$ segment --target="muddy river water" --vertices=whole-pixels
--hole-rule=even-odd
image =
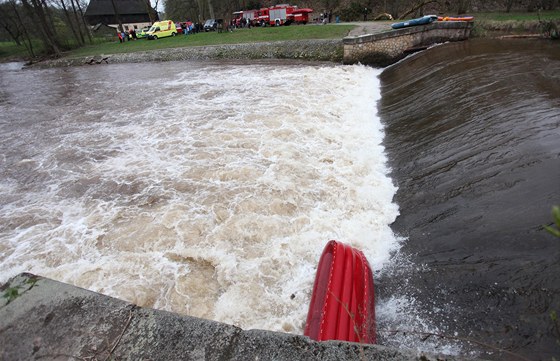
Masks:
[[[475,340],[537,360],[549,360],[560,355],[558,323],[552,322],[551,312],[560,310],[560,241],[542,230],[542,225],[552,223],[551,207],[560,204],[560,47],[557,43],[540,41],[504,41],[472,40],[467,42],[438,46],[385,70],[381,75],[382,97],[378,111],[386,128],[385,142],[398,191],[395,199],[402,213],[393,226],[394,231],[408,238],[401,252],[411,257],[415,267],[398,269],[381,290],[384,297],[394,296],[401,303],[403,293],[411,299],[403,305],[403,313],[409,303],[416,309],[431,315],[436,328],[446,335]],[[512,354],[495,352],[487,358],[516,359]],[[404,288],[398,278],[407,279]],[[386,335],[385,341],[391,343],[391,334]],[[400,328],[410,328],[406,322]]]
[[[548,359],[560,353],[558,329],[549,313],[560,308],[560,241],[542,231],[542,225],[551,223],[551,206],[560,202],[560,47],[554,43],[518,41],[472,41],[435,47],[386,69],[284,61],[266,62],[178,62],[89,66],[59,69],[21,69],[15,65],[0,65],[0,283],[25,270],[150,307],[231,323],[243,327],[302,333],[318,257],[329,238],[347,242],[363,250],[375,269],[379,341],[385,345],[506,360],[515,352],[531,359]]]

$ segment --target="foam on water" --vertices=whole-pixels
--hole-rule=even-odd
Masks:
[[[0,71],[17,71],[21,70],[24,66],[24,63],[22,62],[9,62],[5,63],[0,63]]]
[[[384,130],[375,110],[379,95],[378,70],[362,66],[222,65],[166,63],[154,70],[145,65],[136,65],[26,72],[22,77],[34,77],[47,84],[49,96],[21,88],[13,91],[2,104],[0,119],[3,176],[0,185],[0,283],[25,270],[150,307],[231,323],[243,327],[302,333],[318,258],[327,241],[334,238],[362,249],[376,270],[382,270],[400,243],[389,227],[399,212],[392,200],[396,190],[389,176],[382,142]],[[11,80],[7,74],[2,76],[2,85]]]

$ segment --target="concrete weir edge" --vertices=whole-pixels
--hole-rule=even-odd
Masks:
[[[23,273],[11,279],[0,288],[3,296],[0,302],[0,361],[41,359],[54,360],[89,359],[170,360],[364,360],[402,361],[407,360],[461,360],[456,357],[393,349],[381,346],[334,341],[316,342],[304,336],[263,330],[244,330],[228,324],[186,316],[179,315],[164,311],[140,307],[124,301],[29,273]]]

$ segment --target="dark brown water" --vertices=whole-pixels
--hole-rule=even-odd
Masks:
[[[399,188],[396,199],[402,213],[393,225],[395,231],[408,238],[402,252],[414,264],[408,271],[397,270],[377,283],[380,300],[406,294],[423,313],[430,316],[432,332],[446,335],[441,344],[460,344],[461,353],[478,355],[497,360],[514,360],[513,353],[532,360],[549,360],[560,357],[560,331],[549,314],[554,311],[560,313],[560,241],[544,231],[542,225],[552,223],[551,207],[560,204],[560,46],[559,42],[483,40],[442,45],[417,55],[385,70],[381,75],[382,93],[379,110],[387,132],[385,140],[393,177]],[[381,329],[380,341],[386,345],[403,339]],[[424,332],[422,324],[403,322],[398,328]],[[410,342],[414,343],[425,336],[409,334]]]

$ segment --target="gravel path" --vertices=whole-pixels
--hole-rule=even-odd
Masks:
[[[357,26],[352,30],[351,30],[348,36],[359,36],[363,35],[374,34],[387,31],[392,30],[391,25],[394,21],[372,21],[368,22],[362,22],[342,23],[339,24],[352,25]]]

